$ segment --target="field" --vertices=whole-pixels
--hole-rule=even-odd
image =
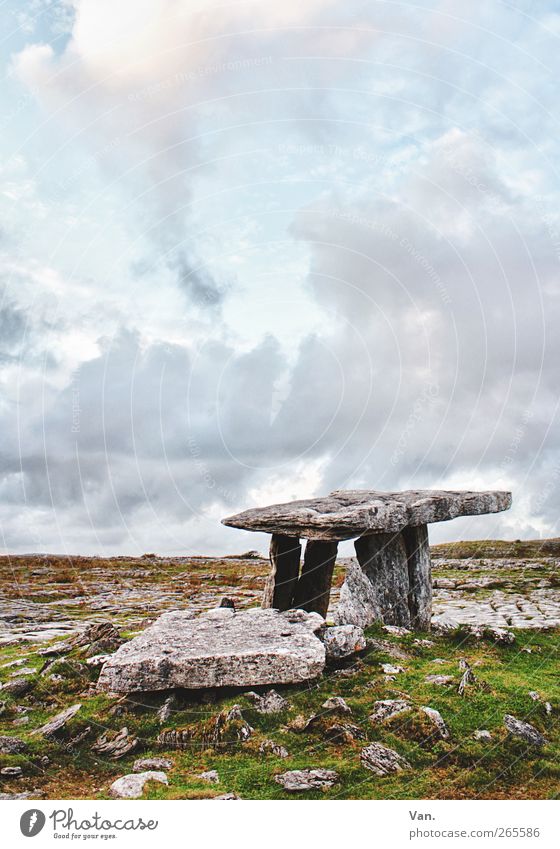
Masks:
[[[69,558],[36,556],[1,558],[0,734],[19,738],[27,747],[22,753],[0,755],[0,767],[21,767],[21,776],[0,775],[3,793],[52,798],[109,798],[111,782],[130,772],[137,757],[165,757],[172,761],[167,785],[149,783],[145,797],[166,799],[211,798],[230,792],[244,799],[321,798],[351,799],[528,798],[560,798],[560,688],[557,616],[559,540],[534,543],[457,543],[433,548],[436,610],[466,611],[464,622],[475,621],[477,606],[491,605],[497,616],[508,618],[516,641],[510,645],[470,636],[465,626],[445,634],[392,634],[377,625],[368,630],[368,650],[304,686],[277,688],[288,704],[279,714],[261,714],[245,692],[178,692],[164,723],[157,717],[167,693],[126,698],[95,692],[99,668],[87,662],[94,651],[86,639],[48,655],[45,649],[66,644],[94,623],[111,622],[125,639],[139,632],[163,610],[184,607],[206,610],[226,595],[240,608],[258,604],[267,568],[265,561],[251,553],[231,558]],[[289,794],[274,779],[288,769],[334,769],[339,776],[333,787]],[[364,768],[359,755],[368,742],[380,742],[401,754],[411,766],[392,775],[378,776]],[[101,735],[126,729],[137,742],[131,752],[116,760],[91,749]],[[211,734],[217,715],[237,704],[253,732],[245,742],[238,741],[238,722],[232,720],[219,740]],[[509,734],[503,723],[506,713],[530,723],[546,737],[546,745],[537,748]],[[386,722],[369,721],[376,701],[401,698],[411,703],[411,709]],[[82,707],[54,739],[33,733],[56,714],[75,703]],[[180,750],[158,745],[157,738],[164,728],[188,729],[188,747]],[[427,706],[438,710],[449,728],[449,738],[442,739],[420,708]],[[340,715],[322,706],[329,697],[342,696],[351,712]],[[259,751],[266,739],[286,749],[287,758]],[[460,696],[458,689],[467,661],[475,677]],[[531,609],[537,605],[545,627],[531,627]],[[216,769],[220,783],[209,783],[198,775]],[[343,581],[344,562],[337,565],[336,586]],[[475,730],[488,730],[491,739],[475,739]],[[437,675],[448,679],[444,684],[425,679]],[[518,610],[522,627],[517,627],[512,609]],[[403,671],[383,670],[383,663]]]

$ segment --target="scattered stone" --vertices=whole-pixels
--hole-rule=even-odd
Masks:
[[[277,757],[284,759],[290,756],[289,755],[288,751],[282,746],[278,744],[271,740],[264,740],[259,747],[259,754],[266,754],[270,753]]]
[[[76,704],[61,712],[48,722],[32,733],[35,734],[39,734],[45,737],[54,737],[61,731],[64,729],[69,720],[73,718],[81,708],[81,704]]]
[[[548,742],[544,736],[533,726],[528,723],[518,719],[511,715],[504,715],[504,724],[509,732],[513,735],[518,737],[524,740],[531,745],[538,747],[542,747]]]
[[[115,760],[124,757],[136,749],[139,743],[138,739],[130,735],[127,728],[125,726],[117,732],[108,730],[98,738],[91,748],[97,753]]]
[[[86,656],[92,656],[102,653],[110,653],[116,651],[125,641],[121,637],[111,622],[106,621],[93,624],[87,627],[83,633],[76,641],[75,645],[88,645]]]
[[[220,750],[231,744],[246,742],[253,733],[253,729],[244,719],[239,705],[235,705],[230,709],[225,709],[216,717],[205,723],[191,726],[181,729],[167,729],[161,732],[157,739],[158,744],[163,748],[184,749],[191,747],[194,741],[201,743],[204,747],[211,747]]]
[[[453,676],[447,675],[434,674],[430,674],[425,677],[425,682],[434,684],[438,686],[445,686],[449,685],[453,683]]]
[[[35,674],[36,670],[32,667],[24,667],[19,669],[16,671],[11,673],[10,677],[15,678],[18,676],[26,676],[30,675]]]
[[[23,776],[23,769],[19,766],[8,766],[0,769],[0,775],[9,778],[17,778]]]
[[[101,666],[112,656],[109,654],[96,654],[87,658],[86,662],[88,666],[95,667]]]
[[[156,770],[165,771],[171,769],[173,765],[172,761],[168,759],[159,757],[147,757],[135,760],[133,764],[133,772],[139,772]]]
[[[22,740],[16,737],[4,736],[0,736],[0,754],[20,754],[28,752],[28,745]]]
[[[251,691],[244,695],[253,702],[253,707],[258,713],[265,714],[273,714],[280,713],[290,708],[289,702],[285,699],[275,690],[272,689],[261,695]]]
[[[326,711],[342,714],[353,714],[351,709],[343,698],[338,696],[334,696],[329,698],[322,704],[322,708]]]
[[[76,748],[90,735],[91,731],[91,726],[88,726],[75,736],[71,738],[68,742],[68,748]]]
[[[387,655],[394,659],[403,660],[410,660],[410,655],[397,645],[387,640],[372,639],[368,639],[367,646],[369,649],[374,650]]]
[[[295,792],[332,787],[339,779],[338,775],[334,770],[322,769],[308,769],[304,770],[292,770],[275,776],[274,780],[286,790],[290,792]]]
[[[476,678],[468,662],[463,657],[459,661],[459,666],[463,673],[458,688],[458,693],[460,696],[464,696],[467,686],[476,684]]]
[[[528,696],[534,701],[539,701],[542,699],[541,698],[538,692],[534,691],[529,691]]]
[[[448,728],[439,711],[430,707],[424,706],[421,709],[435,727],[441,739],[446,740],[451,736]]]
[[[417,645],[424,647],[433,647],[435,644],[432,640],[415,638],[413,641],[414,644]]]
[[[6,793],[0,793],[0,800],[10,800],[33,799],[41,799],[45,798],[45,794],[43,791],[35,789],[37,790],[26,791],[19,793],[12,794]]]
[[[484,729],[475,730],[473,737],[477,740],[487,742],[491,741],[492,737],[489,731]]]
[[[220,779],[217,770],[211,770],[202,773],[197,776],[200,780],[210,783],[219,783]]]
[[[411,705],[408,701],[400,699],[394,699],[392,700],[379,700],[374,703],[374,710],[369,717],[369,721],[374,724],[380,722],[384,722],[391,719],[397,715],[411,710]]]
[[[383,630],[387,633],[391,634],[395,636],[405,636],[411,633],[410,629],[401,626],[389,625],[384,625]]]
[[[405,670],[402,666],[397,666],[387,663],[382,663],[381,666],[383,672],[387,675],[394,675],[405,672]]]
[[[473,636],[478,639],[489,639],[500,645],[512,645],[515,641],[515,635],[510,631],[503,628],[485,625],[477,625],[471,627],[470,631]]]
[[[298,714],[295,718],[290,721],[286,726],[287,730],[292,731],[298,733],[305,731],[308,727],[309,723],[317,719],[318,715],[314,714],[309,720],[303,714]]]
[[[406,769],[411,768],[411,766],[407,760],[392,749],[386,747],[379,743],[373,743],[362,750],[360,757],[361,762],[364,767],[379,776],[383,776]]]
[[[133,773],[123,776],[112,783],[110,789],[110,795],[116,798],[131,799],[140,798],[143,794],[145,785],[150,781],[155,781],[168,785],[168,780],[166,774],[161,771],[145,771],[147,772]]]
[[[20,658],[22,659],[18,659],[2,664],[2,668],[7,668],[20,667],[24,665],[24,664],[27,660],[27,658]]]
[[[174,693],[166,698],[166,699],[157,712],[157,718],[160,724],[166,724],[177,709],[177,698]]]
[[[550,715],[552,712],[552,706],[550,702],[545,702],[544,705],[545,711],[547,715]]]
[[[213,800],[240,800],[241,797],[240,797],[236,794],[232,792],[224,794],[223,794],[213,797]]]
[[[324,619],[317,614],[295,609],[281,613],[273,609],[252,609],[236,613],[226,608],[219,608],[197,617],[189,611],[173,611],[162,614],[156,623],[120,648],[102,667],[97,688],[116,692],[149,691],[171,689],[178,687],[192,689],[229,686],[239,687],[283,683],[300,683],[317,677],[325,667],[325,647],[316,634],[324,628]]]
[[[323,736],[332,742],[339,743],[350,743],[356,741],[365,739],[366,735],[360,727],[350,723],[335,723],[325,727]]]
[[[32,688],[33,684],[26,677],[13,679],[4,684],[1,688],[3,694],[8,694],[14,697],[19,697],[28,693]]]
[[[69,641],[64,641],[48,647],[38,650],[37,654],[48,657],[66,654],[76,647],[76,643],[73,639]]]
[[[321,638],[324,644],[326,651],[327,660],[336,660],[347,657],[357,652],[363,651],[366,647],[366,640],[362,628],[352,624],[344,624],[326,628]]]

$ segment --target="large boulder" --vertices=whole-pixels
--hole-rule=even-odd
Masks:
[[[196,617],[191,611],[173,611],[162,614],[155,623],[116,651],[103,666],[98,683],[99,690],[118,692],[155,691],[179,688],[194,689],[230,686],[235,687],[300,683],[317,677],[324,670],[326,654],[324,645],[319,638],[325,623],[321,616],[301,610],[292,610],[281,613],[273,609],[254,609],[238,612],[225,608],[218,608]]]

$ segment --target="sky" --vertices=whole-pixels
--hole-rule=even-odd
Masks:
[[[98,554],[219,554],[267,548],[267,537],[223,527],[219,519],[248,507],[326,494],[336,488],[398,489],[417,488],[512,489],[512,511],[431,526],[431,540],[560,536],[560,173],[560,2],[317,0],[117,0],[5,0],[0,21],[2,92],[0,111],[0,527],[2,551]]]

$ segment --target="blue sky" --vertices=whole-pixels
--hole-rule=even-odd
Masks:
[[[220,527],[219,518],[251,505],[327,493],[334,488],[468,487],[513,489],[514,508],[510,513],[434,526],[434,539],[500,535],[509,538],[559,535],[560,441],[558,434],[560,249],[558,158],[560,4],[543,2],[334,2],[326,0],[214,3],[209,0],[69,0],[3,5],[0,206],[1,295],[0,304],[0,523],[5,551],[216,553],[265,546],[266,538]]]

